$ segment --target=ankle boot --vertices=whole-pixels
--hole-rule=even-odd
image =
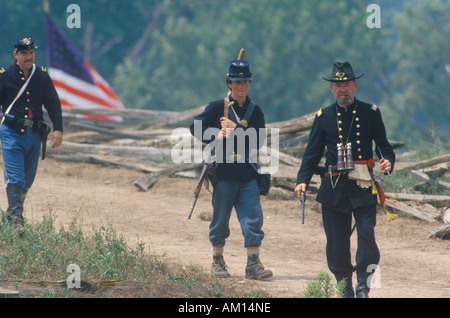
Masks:
[[[221,278],[226,278],[231,276],[229,272],[227,271],[227,267],[223,257],[223,246],[213,246],[213,260],[211,270],[211,272],[214,277]]]
[[[246,271],[245,269],[246,274],[246,278],[251,279],[260,279],[267,278],[273,276],[273,274],[271,270],[265,270],[259,258],[259,246],[255,246],[253,247],[248,247],[247,250],[248,257],[247,262]]]
[[[358,282],[356,286],[356,298],[369,298],[369,293],[370,289],[368,286],[366,281],[359,281],[358,279]]]
[[[211,270],[211,272],[214,277],[221,278],[227,278],[231,276],[229,272],[227,271],[227,267],[225,262],[223,256],[213,256],[213,260]]]
[[[358,272],[357,270],[357,277],[356,294],[356,298],[369,298],[369,293],[370,289],[367,283],[370,273],[362,272]]]

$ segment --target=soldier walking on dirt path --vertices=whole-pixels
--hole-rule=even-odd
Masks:
[[[216,277],[230,277],[223,255],[225,243],[230,234],[229,223],[231,212],[234,207],[241,226],[248,257],[245,272],[246,278],[255,279],[261,279],[273,276],[271,271],[264,268],[259,259],[260,248],[264,233],[262,229],[263,221],[263,212],[260,201],[260,194],[257,179],[257,162],[252,162],[249,155],[253,151],[257,151],[266,135],[260,137],[260,131],[265,129],[264,115],[260,107],[252,101],[247,95],[252,79],[248,62],[244,60],[235,60],[230,62],[229,70],[226,80],[229,91],[227,98],[210,102],[202,113],[196,117],[190,128],[192,135],[207,144],[216,143],[215,156],[216,160],[212,165],[208,175],[213,187],[212,201],[213,213],[209,229],[209,238],[212,245],[213,253],[212,274]],[[215,134],[206,134],[207,129],[215,129]],[[244,151],[237,146],[245,143]],[[245,134],[255,129],[256,134]],[[247,140],[255,136],[257,140]],[[235,143],[228,143],[232,139]],[[225,114],[229,113],[229,117]]]
[[[377,156],[380,158],[380,172],[386,174],[393,170],[395,155],[392,147],[388,141],[380,110],[376,105],[363,102],[355,98],[354,94],[359,86],[357,81],[363,74],[356,76],[349,62],[337,62],[333,64],[331,78],[323,78],[330,83],[330,89],[336,99],[335,103],[318,111],[311,129],[310,136],[297,177],[295,192],[300,197],[301,193],[306,191],[311,178],[318,170],[318,165],[327,147],[325,169],[321,174],[322,182],[316,200],[322,204],[323,225],[327,240],[326,251],[328,266],[338,281],[345,280],[347,284],[343,297],[354,297],[355,293],[352,284],[352,272],[357,271],[356,297],[368,297],[369,289],[368,279],[379,262],[380,254],[375,239],[377,193],[383,198],[381,186],[373,176],[373,140]],[[352,213],[355,218],[358,242],[355,267],[351,264],[350,241],[352,230]]]
[[[3,117],[0,130],[4,169],[4,177],[8,202],[8,207],[6,213],[6,219],[16,230],[21,231],[24,225],[23,210],[23,203],[27,192],[31,187],[35,179],[42,145],[42,155],[45,151],[45,145],[50,128],[43,120],[43,105],[46,109],[53,124],[53,132],[51,138],[51,144],[53,148],[60,146],[63,138],[62,115],[61,105],[58,95],[51,79],[45,67],[38,67],[34,64],[37,45],[31,36],[20,36],[15,44],[14,56],[17,61],[5,69],[0,67],[0,103],[3,113]]]

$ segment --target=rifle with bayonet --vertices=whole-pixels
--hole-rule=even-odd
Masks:
[[[194,201],[192,205],[189,213],[188,218],[189,220],[191,217],[198,198],[203,184],[207,173],[208,168],[211,162],[212,154],[212,152],[210,152],[207,162],[206,160],[203,165],[201,174],[196,188],[194,192]]]
[[[191,217],[194,209],[198,198],[202,187],[204,182],[207,175],[207,171],[211,163],[211,158],[212,160],[213,156],[214,149],[211,149],[208,159],[205,161],[203,165],[201,174],[199,178],[197,186],[194,192],[194,200],[189,213],[188,218],[189,220]],[[224,117],[229,118],[229,103],[228,94],[227,96],[224,100]],[[243,49],[241,49],[238,56],[238,60],[243,60],[245,57],[246,51]],[[222,144],[221,142],[219,146]]]

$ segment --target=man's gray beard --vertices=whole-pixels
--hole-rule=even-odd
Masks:
[[[352,97],[349,95],[341,95],[343,96],[339,96],[337,100],[339,105],[344,106],[344,107],[349,106],[352,102]]]

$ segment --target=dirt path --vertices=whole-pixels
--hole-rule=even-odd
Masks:
[[[186,218],[193,199],[192,192],[196,184],[196,180],[180,178],[162,178],[149,192],[139,192],[131,183],[145,175],[136,171],[92,165],[60,162],[47,158],[40,165],[37,179],[27,199],[25,217],[29,221],[41,221],[43,213],[50,210],[58,222],[68,224],[76,217],[89,229],[103,225],[112,224],[116,230],[126,235],[132,248],[137,241],[145,243],[149,253],[164,256],[167,260],[187,265],[196,264],[209,271],[211,259],[211,251],[208,239],[208,221],[201,220],[199,216],[202,212],[209,213],[211,209],[211,195],[203,189],[191,220]],[[450,297],[450,240],[427,239],[427,233],[438,225],[404,217],[388,223],[380,213],[376,229],[377,239],[381,252],[380,273],[370,296],[380,298],[387,297]],[[307,197],[306,223],[302,225],[299,218],[300,206],[296,200],[273,200],[263,197],[262,203],[265,215],[264,225],[265,237],[261,252],[261,259],[266,268],[273,270],[274,275],[271,279],[257,283],[274,297],[302,297],[306,284],[322,270],[328,272],[325,256],[325,239],[321,223],[321,214],[309,209],[314,199],[313,195]],[[242,235],[234,213],[231,220],[231,235],[225,247],[225,258],[234,279],[245,285],[244,273],[246,258]],[[6,207],[6,196],[1,196],[0,205]],[[355,234],[351,246],[356,247]]]

